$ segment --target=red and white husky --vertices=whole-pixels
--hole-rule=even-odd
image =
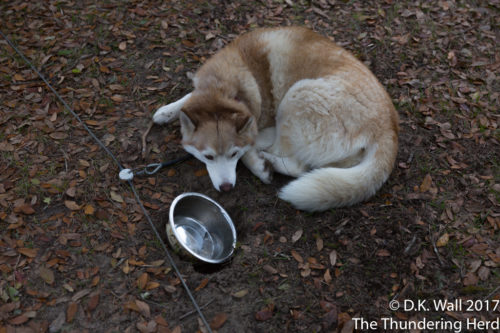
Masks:
[[[264,183],[270,183],[273,171],[299,178],[286,185],[279,193],[280,198],[291,203],[298,209],[316,211],[357,203],[373,195],[387,179],[393,167],[397,152],[398,116],[388,94],[369,69],[347,51],[314,32],[305,28],[292,27],[288,28],[259,29],[239,37],[207,61],[197,72],[193,80],[194,90],[179,100],[158,109],[152,118],[156,124],[163,124],[180,117],[183,148],[205,164],[213,184],[217,190],[228,191],[236,185],[236,166],[239,159]]]

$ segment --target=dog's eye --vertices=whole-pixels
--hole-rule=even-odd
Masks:
[[[235,153],[232,153],[230,157],[233,158],[235,158],[237,156],[237,152],[233,152]]]
[[[204,157],[208,160],[214,160],[214,156],[212,155],[204,155]]]

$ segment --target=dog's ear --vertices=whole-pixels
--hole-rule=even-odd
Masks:
[[[187,113],[183,110],[182,109],[179,115],[179,118],[181,126],[181,131],[183,136],[187,136],[193,133],[195,130],[197,126],[196,122],[192,120]]]
[[[247,100],[246,96],[242,90],[238,90],[234,98],[232,98],[238,102],[246,103],[247,101]]]
[[[248,116],[241,117],[237,120],[236,125],[236,129],[238,134],[242,134],[251,130],[252,130],[255,120],[256,119],[252,116],[246,115]]]

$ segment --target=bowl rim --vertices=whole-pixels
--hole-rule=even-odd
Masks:
[[[231,218],[224,208],[221,205],[211,198],[203,194],[195,192],[186,192],[177,196],[172,202],[170,206],[169,213],[169,222],[170,228],[180,246],[190,254],[196,258],[204,262],[216,264],[221,263],[227,260],[231,257],[234,252],[236,245],[237,241],[237,237],[235,227],[233,222]],[[211,202],[213,204],[218,208],[228,224],[230,226],[233,238],[233,242],[231,246],[231,250],[227,256],[221,258],[215,259],[204,257],[196,253],[189,248],[184,245],[180,240],[179,236],[176,230],[174,223],[174,216],[173,216],[176,205],[177,206],[178,202],[185,198],[191,196],[200,197]]]

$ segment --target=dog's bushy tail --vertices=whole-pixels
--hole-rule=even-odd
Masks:
[[[308,211],[322,211],[333,208],[352,205],[367,199],[373,195],[382,185],[387,179],[393,167],[396,155],[397,147],[397,143],[391,142],[386,142],[384,149],[380,149],[384,145],[380,142],[368,148],[362,161],[357,165],[350,168],[337,168],[331,167],[316,169],[304,175],[293,181],[281,189],[279,196],[281,199],[289,202],[298,209]]]

